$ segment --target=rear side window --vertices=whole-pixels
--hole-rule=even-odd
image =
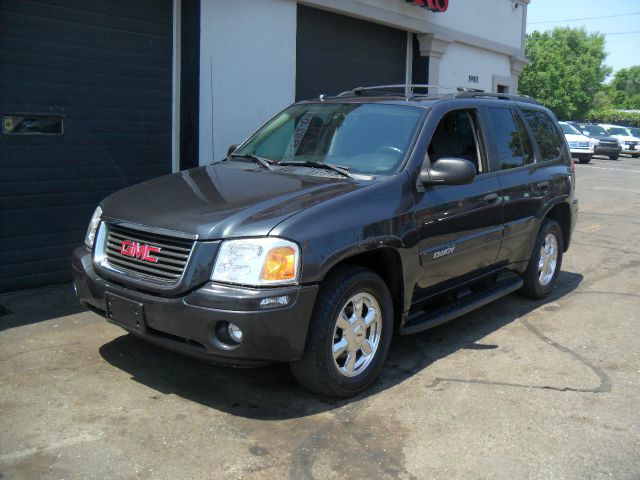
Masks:
[[[516,124],[514,113],[510,108],[496,107],[488,108],[493,127],[498,156],[498,163],[500,171],[525,165],[527,156],[523,147],[523,143],[520,132]],[[529,143],[528,148],[529,152],[528,157],[531,158],[531,147]],[[529,137],[524,137],[527,141]]]
[[[520,116],[517,112],[513,111],[514,116],[520,137],[522,143],[525,162],[525,164],[529,164],[534,163],[534,158],[533,145],[531,139],[527,130]]]
[[[563,142],[553,120],[544,112],[524,109],[523,113],[529,125],[538,144],[543,161],[548,161],[557,159],[561,155]]]

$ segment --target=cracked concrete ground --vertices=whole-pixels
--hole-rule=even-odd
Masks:
[[[547,478],[551,479],[640,478],[640,174],[640,160],[625,158],[615,161],[596,158],[590,165],[576,165],[581,212],[572,247],[566,256],[558,288],[547,301],[534,302],[512,295],[439,328],[410,337],[396,338],[381,378],[367,393],[349,401],[329,402],[319,400],[296,385],[286,366],[276,365],[254,370],[228,369],[185,358],[144,343],[75,304],[70,287],[64,286],[0,296],[6,314],[0,317],[0,479],[98,479],[339,478]]]

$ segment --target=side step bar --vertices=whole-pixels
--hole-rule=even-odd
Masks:
[[[499,280],[488,289],[479,292],[466,295],[458,301],[443,307],[439,307],[432,311],[418,311],[410,315],[399,331],[400,335],[408,335],[432,328],[447,322],[461,316],[515,291],[521,288],[523,284],[523,279],[519,276],[515,275]]]

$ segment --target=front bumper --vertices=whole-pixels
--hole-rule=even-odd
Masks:
[[[303,354],[308,327],[318,289],[318,285],[257,289],[238,287],[209,283],[178,297],[166,297],[131,289],[119,283],[100,277],[94,269],[91,252],[82,245],[74,251],[72,261],[73,280],[78,300],[93,311],[106,317],[106,294],[114,295],[142,304],[143,316],[139,326],[120,323],[111,319],[109,321],[151,342],[178,352],[230,365],[256,365],[273,362],[287,362],[298,360]],[[243,331],[243,339],[239,345],[231,345],[220,340],[218,333],[223,322],[232,322]],[[291,302],[285,307],[259,307],[261,298],[288,296]]]
[[[619,146],[615,147],[600,146],[596,146],[595,149],[595,154],[598,155],[618,155],[622,152],[622,147]]]
[[[631,154],[636,154],[640,155],[640,145],[630,145],[625,144],[622,146],[622,150],[624,153]]]
[[[581,147],[571,147],[570,150],[572,156],[580,156],[593,155],[594,153],[594,149],[593,147],[589,148],[587,147],[583,148]]]

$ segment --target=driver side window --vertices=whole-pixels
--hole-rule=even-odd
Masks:
[[[476,109],[462,109],[448,112],[440,121],[433,135],[427,151],[431,164],[443,157],[452,157],[465,159],[471,162],[476,168],[476,174],[481,174],[487,171],[481,145],[482,139],[479,127],[478,115]]]

